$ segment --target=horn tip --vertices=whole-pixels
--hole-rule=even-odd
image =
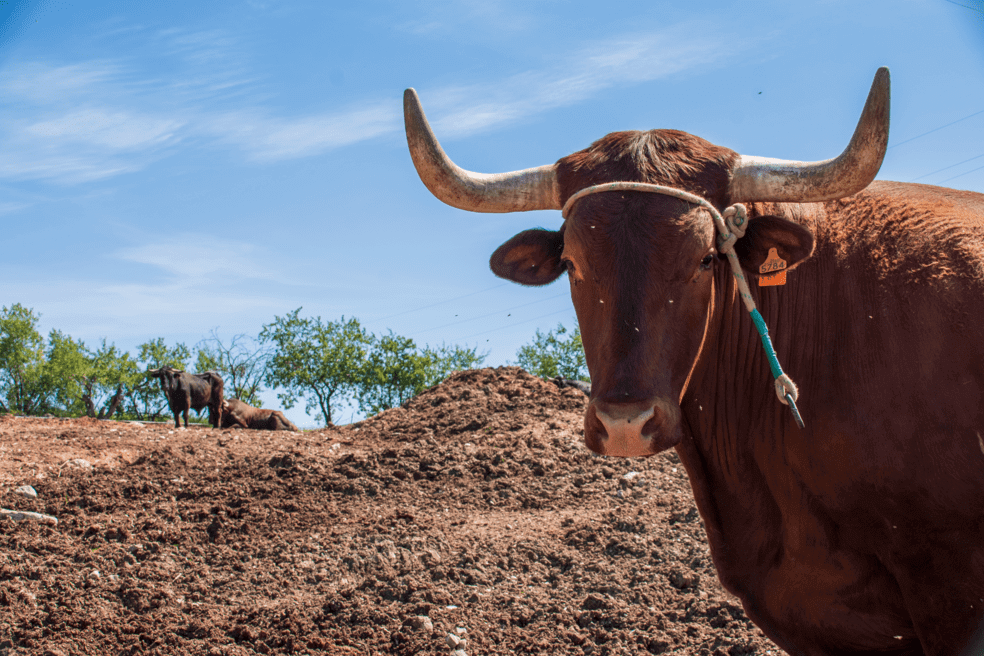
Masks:
[[[403,101],[405,113],[413,108],[416,108],[419,113],[421,105],[418,94],[414,88],[410,87],[404,91],[403,97]]]
[[[880,67],[877,71],[872,83],[865,109],[871,108],[883,114],[882,121],[884,122],[886,132],[889,118],[891,92],[890,75],[888,67]]]
[[[887,89],[890,85],[890,69],[884,66],[877,69],[872,86],[877,88],[882,87]]]
[[[423,110],[418,96],[414,88],[410,87],[405,90],[403,100],[405,122],[409,130],[410,123],[418,124],[422,123],[426,125],[426,119],[423,114]]]

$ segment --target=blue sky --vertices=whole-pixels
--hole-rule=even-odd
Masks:
[[[806,160],[834,157],[848,142],[877,67],[889,66],[893,76],[891,145],[878,178],[942,185],[984,192],[984,0],[698,2],[572,2],[565,0],[455,0],[341,3],[251,0],[165,3],[0,0],[0,221],[3,225],[2,306],[18,302],[39,311],[44,332],[56,327],[94,347],[102,337],[126,350],[155,337],[193,345],[215,328],[221,337],[258,333],[263,324],[302,305],[304,316],[357,317],[376,334],[390,329],[425,344],[460,343],[489,351],[487,365],[505,364],[536,330],[574,322],[567,282],[526,289],[494,278],[487,259],[498,245],[524,228],[560,226],[559,212],[473,215],[443,205],[426,191],[412,167],[402,127],[402,91],[414,86],[448,155],[466,169],[490,173],[548,164],[617,129],[679,128],[745,154]],[[314,425],[299,406],[288,413],[300,425]]]

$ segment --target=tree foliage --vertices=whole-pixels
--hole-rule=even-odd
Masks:
[[[360,383],[357,395],[358,409],[369,414],[375,414],[385,409],[400,405],[424,385],[425,373],[425,364],[412,339],[396,335],[390,330],[389,334],[372,340],[360,377]]]
[[[83,343],[57,330],[52,330],[46,343],[38,330],[39,314],[19,304],[13,304],[10,308],[4,307],[0,313],[0,405],[4,411],[31,414],[49,413],[70,414],[78,411],[81,391],[80,380],[88,369],[88,354]]]
[[[388,335],[373,339],[362,374],[357,398],[359,409],[371,415],[402,404],[426,388],[441,382],[453,371],[472,368],[482,363],[487,354],[477,355],[477,347],[470,349],[457,346],[450,347],[445,345],[432,349],[428,346],[419,349],[411,338],[399,336],[390,331]]]
[[[225,397],[238,399],[257,407],[260,403],[259,394],[262,390],[261,385],[266,374],[267,365],[270,355],[270,349],[256,339],[244,334],[234,335],[227,346],[218,335],[214,328],[209,337],[201,341],[197,346],[197,372],[216,371],[223,379],[225,386]]]
[[[425,387],[436,385],[444,381],[453,372],[473,369],[484,363],[488,353],[478,354],[477,347],[469,348],[456,345],[447,345],[442,343],[441,346],[433,348],[425,346],[422,353],[425,359],[425,368],[426,374]]]
[[[84,344],[57,330],[52,330],[49,335],[37,393],[41,406],[45,411],[60,414],[78,415],[81,411],[82,405],[82,382],[91,370],[90,355]]]
[[[89,355],[89,366],[87,372],[81,379],[81,400],[85,415],[99,419],[123,416],[126,395],[147,380],[136,361],[129,353],[121,351],[113,344],[108,345],[103,338],[100,348]]]
[[[158,382],[146,375],[146,370],[169,366],[181,370],[186,370],[188,361],[191,357],[191,351],[186,345],[179,343],[172,347],[167,346],[162,336],[139,345],[137,359],[139,375],[126,394],[126,411],[137,419],[156,420],[169,415],[167,400],[161,390]]]
[[[537,329],[532,343],[522,346],[517,352],[517,363],[531,374],[544,378],[552,378],[558,376],[572,379],[589,380],[579,326],[575,326],[574,331],[570,333],[562,324],[558,324],[557,328],[544,334]]]
[[[259,337],[260,341],[273,347],[264,381],[270,386],[282,388],[278,397],[288,410],[300,399],[306,399],[306,411],[316,411],[316,419],[331,425],[344,403],[354,398],[358,392],[372,338],[356,319],[323,322],[321,318],[304,318],[299,315],[301,307],[283,317],[276,317],[272,323],[264,326]]]
[[[0,396],[2,396],[3,410],[9,412],[31,413],[36,411],[41,400],[38,395],[40,381],[44,364],[44,345],[43,338],[37,328],[40,316],[19,304],[13,304],[10,308],[4,307],[0,313]]]

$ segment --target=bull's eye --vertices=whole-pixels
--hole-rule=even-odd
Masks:
[[[574,266],[572,262],[568,259],[564,259],[560,262],[564,268],[569,275],[573,274],[574,270]]]
[[[700,265],[700,270],[706,270],[710,269],[712,265],[715,258],[714,254],[708,254],[701,260]]]

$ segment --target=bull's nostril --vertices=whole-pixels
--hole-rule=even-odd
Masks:
[[[603,455],[630,457],[653,455],[680,442],[679,413],[661,398],[651,400],[628,403],[619,403],[597,399],[591,402],[585,417],[585,444],[592,450]]]

